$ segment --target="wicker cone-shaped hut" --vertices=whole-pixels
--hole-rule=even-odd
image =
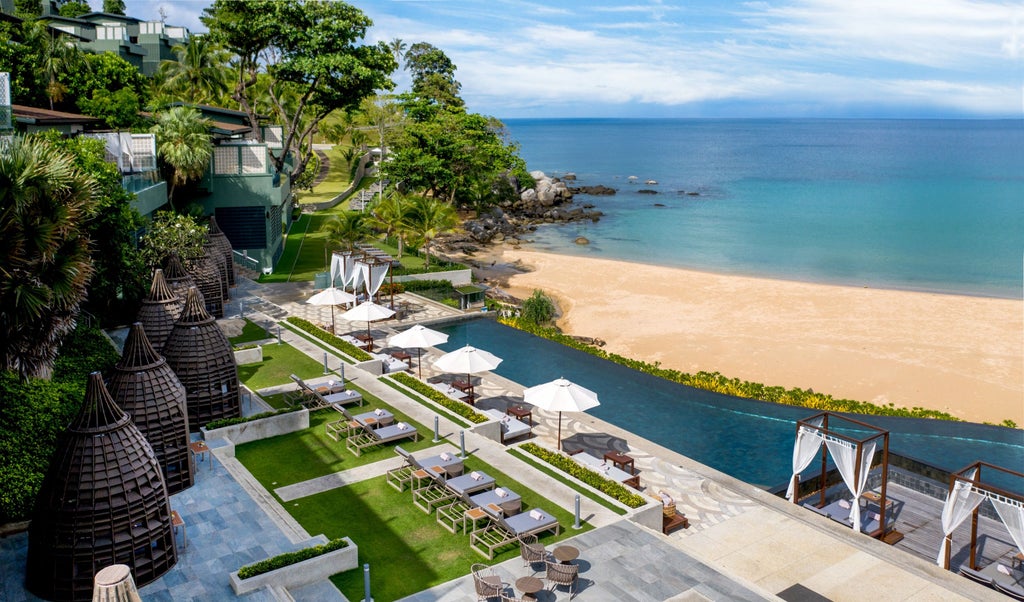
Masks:
[[[196,283],[196,287],[201,294],[206,310],[215,318],[223,318],[224,312],[221,277],[219,270],[210,258],[205,255],[190,262],[187,268]]]
[[[207,241],[204,245],[204,251],[206,256],[217,269],[220,278],[222,298],[226,303],[229,299],[230,295],[228,277],[229,267],[223,255],[212,242]]]
[[[229,341],[217,325],[215,320],[205,309],[197,292],[195,288],[189,290],[185,308],[164,347],[163,354],[186,390],[189,429],[194,432],[213,420],[240,417],[241,413],[236,362]]]
[[[233,249],[229,240],[217,223],[215,217],[211,215],[208,228],[207,237],[217,248],[224,257],[228,268],[228,283],[231,287],[235,286],[236,282],[234,267]]]
[[[29,533],[25,588],[42,598],[61,601],[91,600],[94,574],[112,563],[128,565],[139,586],[155,581],[177,562],[168,495],[153,450],[128,416],[114,403],[103,384],[100,372],[90,374],[82,409],[58,440],[57,447],[37,498]]]
[[[162,269],[155,269],[149,295],[144,299],[137,315],[137,319],[145,328],[149,342],[156,350],[160,350],[184,307],[184,297],[180,297],[174,294],[167,283]]]
[[[188,289],[196,286],[196,281],[187,271],[181,259],[176,253],[172,253],[165,261],[164,270],[164,275],[168,286],[175,295],[181,298],[183,303],[187,295]]]
[[[136,322],[132,326],[124,346],[122,357],[116,365],[108,383],[108,389],[113,399],[131,418],[150,444],[160,465],[169,496],[192,486],[194,475],[188,447],[189,437],[185,389],[163,356],[158,354],[148,340],[143,324]]]

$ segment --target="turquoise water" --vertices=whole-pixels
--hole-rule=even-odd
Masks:
[[[577,197],[577,202],[590,202],[606,214],[599,222],[541,227],[533,237],[536,249],[709,271],[829,283],[1015,298],[1021,297],[1024,242],[1024,121],[910,120],[687,120],[545,119],[505,121],[513,140],[517,141],[530,169],[556,175],[574,171],[581,185],[605,184],[619,190],[615,197]],[[573,241],[580,234],[592,240],[591,245],[578,246]],[[639,194],[640,189],[657,190],[655,195]]]
[[[563,376],[596,392],[602,404],[587,413],[751,484],[770,487],[785,483],[790,475],[796,421],[817,413],[810,410],[726,396],[672,383],[481,318],[438,329],[450,334],[449,342],[439,347],[449,352],[468,343],[504,358],[495,372],[524,386],[534,386]],[[871,416],[858,419],[891,432],[890,450],[947,470],[957,470],[979,460],[1016,470],[1024,465],[1024,431],[969,423]]]

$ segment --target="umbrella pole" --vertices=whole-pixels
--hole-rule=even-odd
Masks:
[[[560,434],[561,426],[561,412],[560,410],[558,417],[558,422],[557,447],[558,451],[561,451],[561,438]]]
[[[420,353],[421,351],[419,347],[417,347],[417,366],[420,380],[422,380],[422,367],[420,359]]]
[[[334,306],[332,303],[331,307],[332,323],[332,335],[336,335],[335,317],[334,312]]]

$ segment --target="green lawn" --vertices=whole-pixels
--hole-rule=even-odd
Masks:
[[[273,274],[260,276],[259,281],[263,283],[298,281],[313,281],[315,273],[326,271],[325,260],[325,235],[321,230],[322,224],[331,216],[324,214],[303,214],[293,224],[286,239],[285,248]]]
[[[264,328],[246,319],[242,333],[238,336],[230,338],[229,342],[234,346],[244,345],[246,343],[263,340],[271,337]]]
[[[260,395],[261,399],[273,408],[276,409],[285,409],[291,405],[288,401],[288,393],[279,393],[272,395]]]
[[[324,533],[329,539],[348,535],[359,547],[359,564],[370,563],[374,599],[394,600],[467,574],[474,562],[498,563],[519,555],[518,546],[508,546],[490,562],[469,547],[469,535],[453,534],[437,524],[434,514],[427,515],[414,505],[409,489],[400,493],[386,483],[383,476],[286,503],[286,508],[310,534]],[[521,494],[524,512],[538,506],[553,514],[562,526],[562,533],[557,537],[549,533],[540,539],[549,549],[554,542],[593,528],[585,524],[580,531],[572,530],[573,517],[571,513],[554,505],[543,497],[480,460],[470,457],[465,463],[466,471],[481,470],[495,477],[499,484]],[[361,567],[332,577],[332,581],[351,600],[360,599],[363,592],[363,575]]]
[[[236,448],[236,456],[262,485],[268,490],[383,460],[399,457],[394,452],[395,444],[384,445],[364,451],[362,455],[357,457],[346,449],[344,441],[335,441],[326,435],[325,423],[342,419],[341,414],[329,408],[310,413],[310,427],[299,432],[261,440],[241,445]],[[399,444],[405,449],[412,451],[432,446],[432,427],[428,428],[412,420],[406,415],[356,387],[349,386],[363,394],[365,403],[363,407],[351,406],[350,412],[361,413],[376,408],[388,409],[396,416],[396,421],[404,421],[418,429],[421,435],[419,441],[406,440]]]
[[[325,152],[330,163],[327,179],[314,187],[312,191],[297,191],[296,196],[300,204],[325,202],[331,200],[346,189],[350,182],[350,167],[342,155],[343,147],[336,145]]]
[[[238,371],[240,381],[254,391],[271,386],[286,384],[292,382],[289,376],[294,373],[304,379],[317,377],[323,374],[323,365],[295,348],[285,343],[273,343],[263,346],[263,362],[239,366]]]

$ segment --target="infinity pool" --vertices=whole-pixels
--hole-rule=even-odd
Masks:
[[[485,319],[478,319],[438,328],[451,336],[442,349],[449,351],[467,344],[492,352],[504,360],[495,372],[526,387],[540,384],[562,376],[596,392],[602,404],[587,413],[739,479],[764,487],[774,487],[789,479],[796,420],[813,415],[817,411],[727,396],[672,383]],[[995,426],[921,419],[857,415],[857,419],[890,431],[890,451],[951,471],[980,460],[1019,471],[1024,465],[1024,431]]]

